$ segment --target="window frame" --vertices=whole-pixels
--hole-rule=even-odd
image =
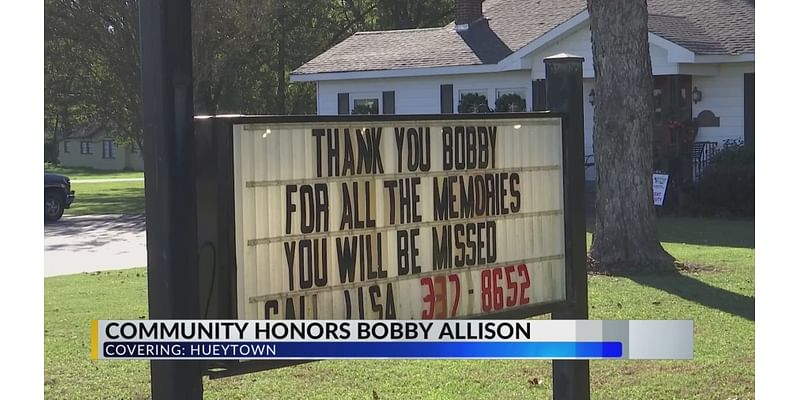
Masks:
[[[527,88],[521,87],[510,87],[506,88],[499,88],[495,89],[495,111],[497,111],[496,103],[503,95],[508,94],[517,94],[522,98],[525,103],[525,109],[518,111],[512,111],[515,112],[528,112],[531,106],[531,105],[527,96],[528,92]]]
[[[372,92],[352,93],[351,91],[349,100],[350,114],[353,115],[378,115],[382,114],[383,109],[382,98],[382,92]],[[355,108],[356,102],[360,100],[375,100],[377,105],[377,110],[376,114],[353,114],[352,112]]]
[[[80,143],[81,149],[80,154],[84,155],[88,155],[93,154],[91,150],[91,141],[81,141]]]
[[[461,112],[458,110],[462,100],[463,95],[472,93],[482,95],[486,98],[486,107],[490,109],[491,100],[489,96],[490,91],[488,87],[483,89],[459,89],[456,93],[456,100],[454,104],[454,112],[457,114],[465,114]]]
[[[63,143],[63,150],[62,148],[63,153],[70,153],[69,146],[70,141],[68,140],[64,140]]]
[[[102,158],[105,159],[114,159],[115,157],[114,145],[113,140],[107,139],[103,139],[102,142]]]

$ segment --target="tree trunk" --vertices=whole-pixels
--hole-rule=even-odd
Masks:
[[[653,81],[648,39],[646,0],[588,0],[590,18],[593,61],[596,80],[593,140],[597,177],[596,222],[590,253],[595,268],[603,271],[620,272],[639,270],[661,270],[673,268],[674,258],[665,251],[658,240],[652,192],[653,138],[654,111],[653,106]]]

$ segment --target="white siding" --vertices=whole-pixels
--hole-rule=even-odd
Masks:
[[[497,89],[526,88],[526,101],[529,111],[532,105],[531,98],[531,83],[529,71],[514,71],[510,72],[487,74],[447,75],[441,76],[331,81],[318,81],[318,115],[333,115],[338,113],[338,93],[350,93],[351,104],[354,96],[361,94],[377,94],[380,98],[380,93],[384,91],[395,91],[395,114],[440,114],[440,84],[453,84],[453,97],[454,111],[457,111],[459,90],[476,89],[487,89],[489,106],[494,109]],[[383,111],[383,103],[379,108]]]
[[[544,79],[545,75],[545,71],[543,61],[544,58],[561,53],[567,53],[579,56],[584,58],[584,69],[583,73],[585,78],[594,78],[593,60],[591,46],[590,31],[587,25],[571,34],[545,47],[534,52],[527,57],[526,64],[532,68],[532,75],[534,79]],[[678,64],[669,62],[667,51],[661,47],[651,44],[650,49],[651,59],[654,75],[676,74],[678,69]]]
[[[716,141],[721,145],[725,139],[744,139],[744,74],[755,72],[755,66],[753,62],[748,63],[720,64],[719,75],[715,76],[693,76],[693,86],[702,92],[702,100],[698,103],[693,105],[693,117],[697,116],[701,111],[706,110],[712,111],[720,120],[720,127],[703,127],[699,129],[697,141]]]

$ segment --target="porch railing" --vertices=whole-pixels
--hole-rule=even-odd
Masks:
[[[697,182],[702,175],[705,168],[709,165],[710,161],[716,152],[717,150],[717,142],[707,141],[703,141],[701,142],[695,142],[693,146],[692,158],[693,172],[693,182]]]

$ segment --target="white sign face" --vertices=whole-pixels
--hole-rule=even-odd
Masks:
[[[288,123],[235,125],[233,131],[238,317],[244,319],[439,319],[483,315],[565,300],[564,217],[561,121],[557,118],[524,118],[514,119]]]
[[[663,203],[667,188],[668,183],[669,175],[665,174],[653,174],[653,191],[654,205],[663,206]]]

